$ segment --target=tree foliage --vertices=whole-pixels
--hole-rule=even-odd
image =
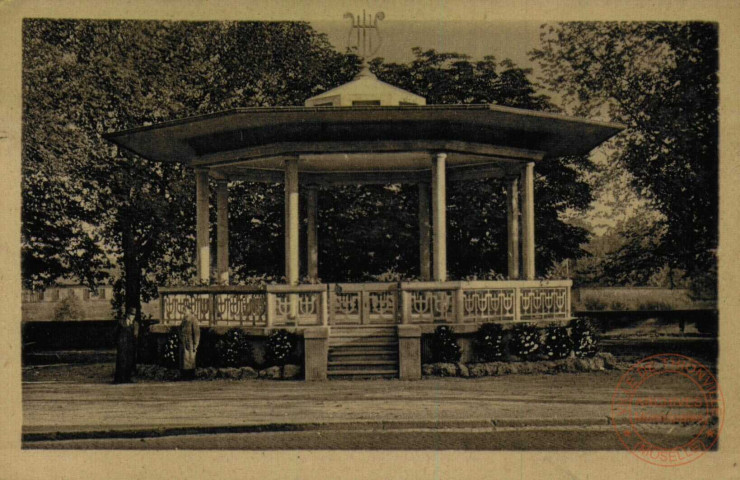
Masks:
[[[665,231],[662,235],[660,255],[674,268],[683,268],[698,278],[715,269],[718,234],[718,41],[716,25],[705,23],[669,23],[591,22],[544,25],[541,34],[541,48],[532,52],[532,58],[540,62],[546,85],[560,92],[573,113],[591,117],[607,115],[612,119],[626,124],[629,128],[614,144],[612,160],[626,169],[636,190],[662,214]]]

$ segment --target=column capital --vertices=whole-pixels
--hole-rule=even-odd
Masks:
[[[196,174],[201,174],[206,173],[207,175],[210,171],[211,170],[207,167],[194,167],[193,170]]]
[[[445,160],[447,157],[447,153],[445,152],[433,152],[433,157],[436,159],[441,160]]]

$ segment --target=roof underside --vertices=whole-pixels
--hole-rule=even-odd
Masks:
[[[373,107],[290,107],[237,109],[206,116],[195,117],[108,134],[106,138],[148,159],[165,162],[182,162],[192,166],[212,167],[228,178],[248,171],[261,172],[281,170],[285,158],[300,156],[301,171],[325,174],[333,173],[398,171],[411,172],[425,169],[430,152],[443,151],[449,154],[448,165],[461,167],[571,155],[585,154],[625,127],[617,124],[596,122],[553,114],[491,105],[435,105],[429,106]]]

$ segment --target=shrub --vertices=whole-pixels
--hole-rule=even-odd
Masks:
[[[595,328],[591,322],[587,319],[581,319],[579,318],[572,321],[570,326],[572,343],[574,352],[577,357],[590,357],[595,355],[597,351],[597,337]]]
[[[458,362],[461,357],[461,348],[457,343],[455,338],[454,331],[451,327],[445,326],[438,326],[435,330],[431,338],[431,351],[433,362]]]
[[[607,306],[604,302],[599,299],[595,298],[586,298],[583,302],[584,307],[586,311],[600,311],[605,310]]]
[[[628,310],[628,309],[627,305],[622,302],[618,301],[612,301],[610,305],[610,310],[613,311],[623,311]]]
[[[82,305],[76,296],[72,294],[61,301],[56,307],[54,311],[54,321],[75,321],[84,319],[84,313]]]
[[[499,324],[486,323],[481,325],[475,336],[474,344],[476,353],[479,360],[485,362],[496,361],[500,360],[506,356],[506,345],[502,326]]]
[[[252,363],[252,349],[247,336],[240,328],[233,328],[228,331],[216,342],[215,347],[217,363],[223,367],[239,367],[246,366]]]
[[[179,350],[179,336],[177,328],[172,328],[167,335],[162,351],[161,362],[162,366],[170,368],[178,368]]]
[[[660,301],[651,301],[643,303],[638,305],[638,310],[643,311],[667,311],[674,310],[673,306],[666,302]]]
[[[569,335],[566,327],[558,325],[551,325],[546,328],[544,338],[544,350],[548,359],[562,359],[567,357],[573,349],[573,343]]]
[[[511,352],[523,360],[527,360],[531,359],[541,352],[541,343],[540,331],[535,325],[529,324],[517,324],[512,328],[511,347]]]
[[[284,329],[280,329],[271,333],[266,341],[265,352],[266,359],[268,364],[280,366],[284,365],[288,362],[297,346],[297,340],[295,336]]]

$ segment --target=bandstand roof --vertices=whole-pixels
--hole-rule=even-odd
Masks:
[[[551,157],[584,154],[625,128],[619,124],[593,121],[544,112],[481,104],[474,105],[322,106],[239,108],[213,114],[193,117],[106,134],[107,139],[150,160],[165,162],[182,162],[193,167],[207,167],[213,177],[257,181],[280,182],[284,179],[284,159],[299,156],[300,183],[403,183],[423,180],[429,173],[431,153],[440,151],[448,153],[448,180],[514,175],[523,161],[537,161]]]

